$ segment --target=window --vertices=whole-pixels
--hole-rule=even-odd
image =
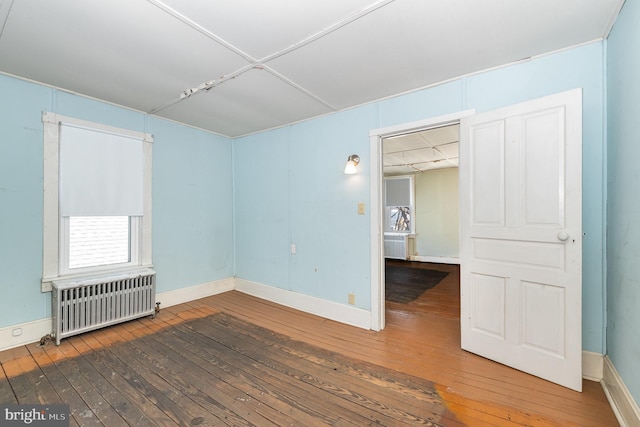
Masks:
[[[44,173],[44,218],[43,291],[50,290],[51,281],[59,277],[78,276],[151,265],[151,135],[97,124],[49,113],[43,113],[45,154]]]
[[[389,217],[388,222],[390,231],[403,232],[411,232],[411,210],[410,206],[394,207],[388,207]]]
[[[395,176],[395,177],[385,177],[385,232],[395,232],[413,234],[415,228],[413,219],[414,215],[414,176]]]
[[[137,265],[138,229],[139,217],[129,216],[73,216],[61,218],[61,248],[60,265],[62,274],[72,274],[87,271],[103,269],[108,266],[114,266]]]

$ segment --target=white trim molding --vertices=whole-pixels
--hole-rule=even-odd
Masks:
[[[234,278],[232,277],[209,282],[184,288],[158,293],[156,295],[156,301],[161,303],[160,309],[192,301],[203,298],[230,291],[234,289]]]
[[[408,257],[411,261],[424,262],[434,263],[449,264],[455,264],[460,265],[460,259],[456,257],[449,257],[427,256],[412,255]]]
[[[0,329],[0,351],[2,351],[21,346],[37,342],[43,337],[52,332],[52,319],[50,316],[49,318],[41,319],[20,324],[8,326]]]
[[[382,195],[384,179],[382,161],[382,140],[385,138],[451,124],[459,123],[461,119],[475,114],[475,110],[471,109],[427,119],[370,130],[369,134],[370,140],[370,221],[371,244],[370,249],[371,265],[371,325],[370,329],[377,331],[384,329],[385,325],[385,313],[384,264],[383,202]]]
[[[604,357],[602,354],[588,351],[582,351],[582,378],[588,380],[597,382],[601,382],[603,378],[603,369]]]
[[[640,408],[623,381],[609,357],[605,355],[604,360],[604,366],[602,386],[621,427],[640,426]]]
[[[365,329],[371,329],[371,313],[366,310],[337,303],[275,287],[249,281],[244,279],[235,278],[235,290],[266,300],[332,320]]]

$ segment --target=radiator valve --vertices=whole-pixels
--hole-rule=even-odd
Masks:
[[[160,302],[156,302],[155,305],[156,305],[155,308],[155,315],[159,314],[160,312],[160,304],[161,304]]]
[[[53,340],[53,338],[51,334],[47,334],[41,338],[39,342],[38,347],[41,347],[47,344],[45,343],[50,340]]]

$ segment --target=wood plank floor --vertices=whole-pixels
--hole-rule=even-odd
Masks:
[[[282,395],[270,395],[247,403],[254,405],[249,412],[238,414],[237,392],[247,385],[241,382],[207,382],[200,357],[217,363],[237,366],[232,371],[264,382],[264,390],[273,390],[273,385],[258,373],[265,369],[259,364],[246,371],[222,353],[215,353],[219,339],[227,339],[227,346],[241,339],[243,349],[253,348],[253,360],[263,356],[273,365],[276,361],[271,348],[284,345],[275,338],[298,341],[336,353],[335,362],[340,366],[341,357],[355,365],[377,366],[403,378],[412,378],[425,389],[431,385],[446,410],[432,410],[432,425],[504,426],[614,426],[618,425],[599,383],[584,380],[583,393],[575,392],[465,352],[459,349],[459,271],[457,266],[433,264],[415,264],[417,268],[439,269],[449,273],[442,282],[409,304],[387,303],[387,329],[376,333],[333,322],[234,291],[164,309],[156,319],[143,319],[66,339],[57,347],[51,343],[41,348],[34,344],[0,352],[0,403],[68,403],[75,410],[71,425],[365,425],[370,418],[355,418],[351,410],[333,409],[327,419],[317,405],[315,411],[305,410],[307,404],[329,405],[333,399],[320,397],[315,391],[282,382],[282,390],[291,389],[288,402]],[[239,338],[226,327],[217,327],[214,333],[201,324],[196,332],[208,344],[198,351],[195,347],[194,321],[217,313],[256,329]],[[412,425],[417,423],[391,417],[380,417],[381,425]],[[275,332],[268,342],[257,346],[258,329]],[[318,355],[302,352],[304,359],[326,364],[332,363]],[[294,358],[277,361],[284,365],[294,365]],[[338,411],[347,411],[342,418],[335,415]],[[267,407],[280,409],[271,413]],[[368,389],[360,383],[356,388]]]

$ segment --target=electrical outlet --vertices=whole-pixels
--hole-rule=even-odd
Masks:
[[[355,305],[355,294],[353,293],[349,293],[348,296],[348,303],[351,305]]]
[[[15,337],[20,336],[22,333],[22,329],[20,328],[16,328],[12,330],[12,336]]]

